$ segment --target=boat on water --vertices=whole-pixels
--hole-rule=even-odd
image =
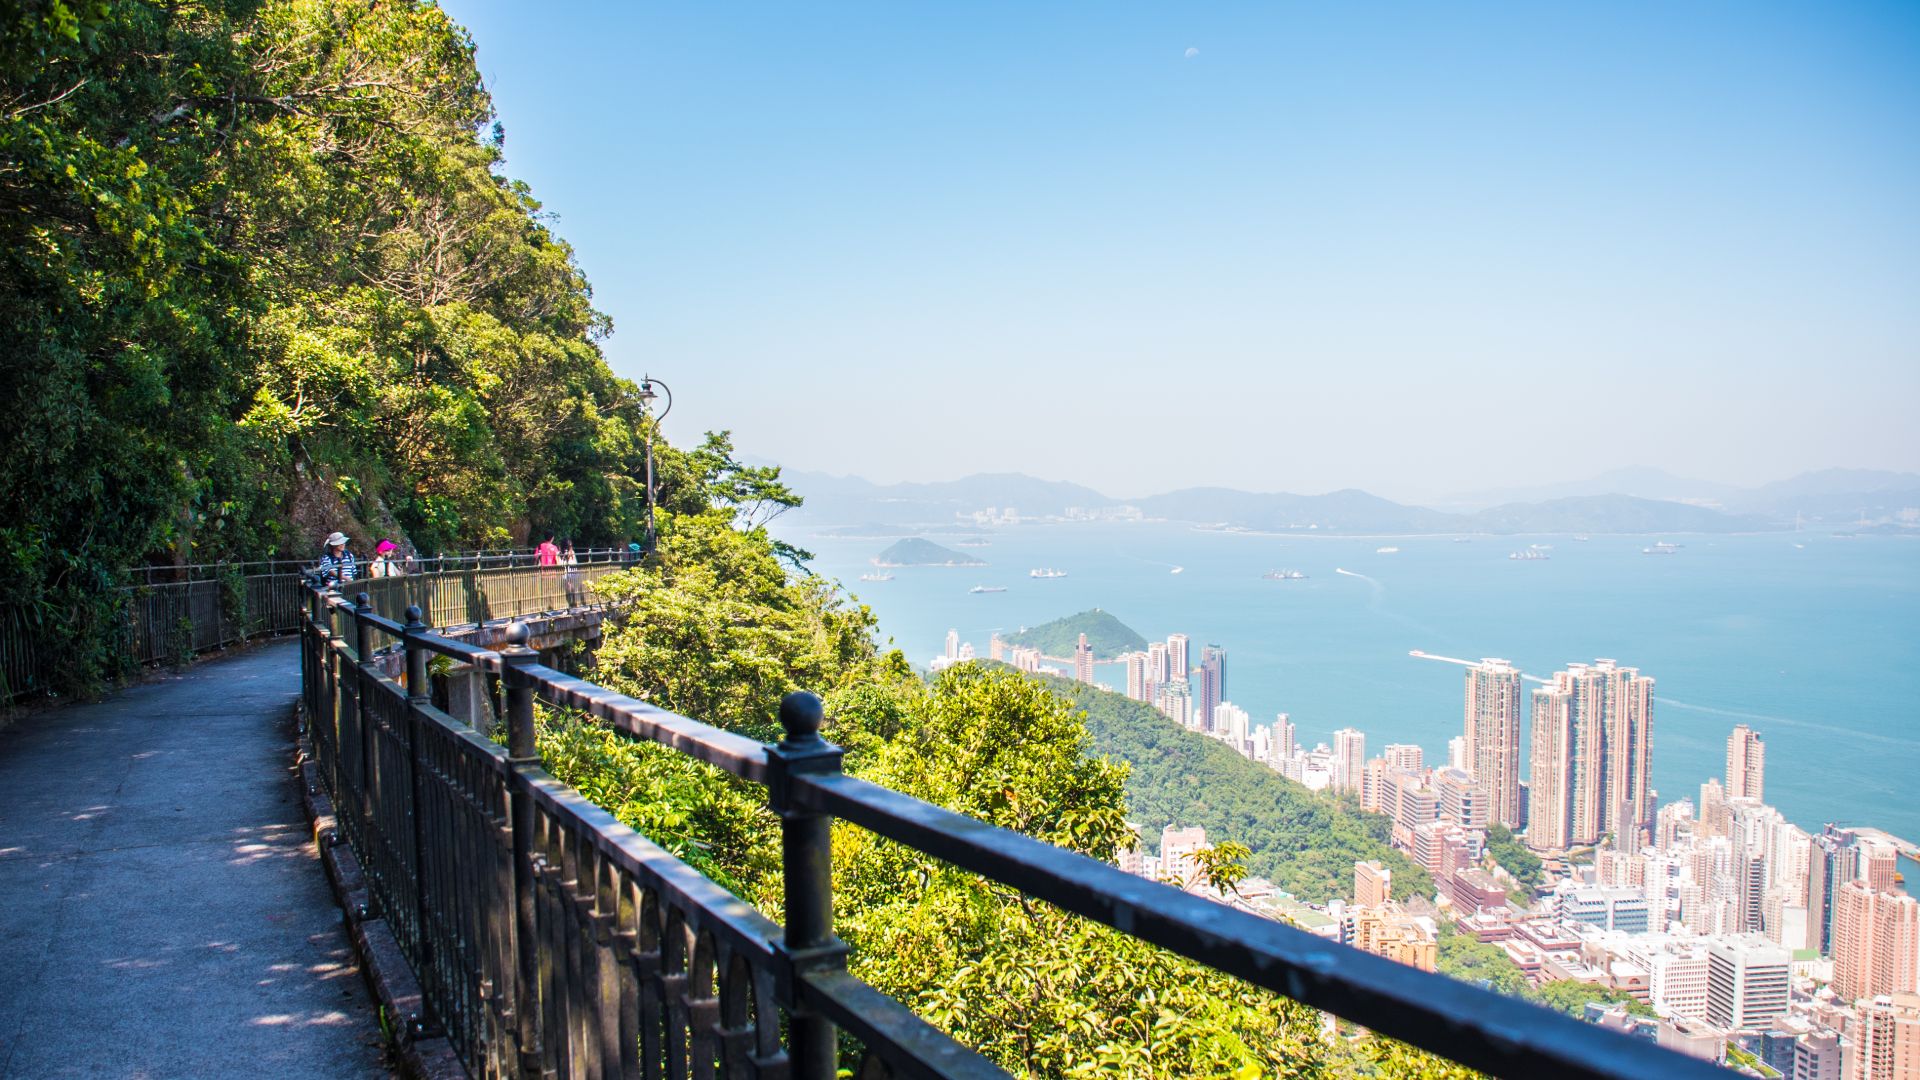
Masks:
[[[1472,539],[1469,537],[1456,537],[1452,539],[1452,543],[1471,543]]]
[[[1052,568],[1036,568],[1030,570],[1030,578],[1039,579],[1056,579],[1068,576],[1065,571]]]
[[[1587,535],[1576,535],[1571,538],[1577,542],[1589,542],[1591,538]]]
[[[1509,559],[1517,561],[1540,561],[1550,559],[1550,556],[1543,551],[1536,548],[1530,548],[1524,551],[1517,551],[1509,553]]]
[[[973,594],[996,593],[1006,592],[1007,588],[1003,586],[995,586],[977,585],[968,591]]]
[[[1293,569],[1279,570],[1270,570],[1263,575],[1264,580],[1302,580],[1309,577],[1303,572]]]
[[[1384,546],[1376,549],[1376,554],[1388,554],[1399,553],[1401,549],[1396,546]]]
[[[980,538],[966,538],[953,541],[955,546],[964,547],[982,547],[991,546],[991,541]]]
[[[1673,555],[1683,546],[1676,544],[1664,542],[1657,542],[1649,547],[1643,548],[1643,554],[1652,555]]]
[[[1553,545],[1549,544],[1529,544],[1530,549],[1540,551],[1548,551],[1552,550]]]
[[[894,574],[883,572],[876,573],[869,573],[860,575],[859,580],[865,582],[882,582],[894,580]]]
[[[1183,572],[1184,568],[1185,567],[1176,565],[1171,568],[1170,573],[1173,574],[1179,574]]]

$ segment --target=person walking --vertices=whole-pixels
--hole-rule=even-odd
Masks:
[[[573,543],[570,539],[565,543],[560,555],[560,564],[563,568],[563,582],[569,608],[580,606],[584,593],[578,568],[578,561]]]
[[[554,537],[550,536],[535,549],[538,565],[544,569],[550,569],[556,567],[560,560],[560,550],[554,542]]]
[[[317,575],[323,587],[331,586],[338,587],[358,578],[358,565],[355,557],[348,549],[349,539],[343,532],[335,531],[325,539],[323,553],[317,568]]]

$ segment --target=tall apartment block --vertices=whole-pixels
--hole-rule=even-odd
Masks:
[[[1335,732],[1333,738],[1332,784],[1336,790],[1359,792],[1364,787],[1365,767],[1365,734],[1359,730],[1349,727]]]
[[[1916,973],[1920,971],[1920,903],[1909,895],[1874,889],[1867,881],[1857,879],[1841,885],[1835,897],[1832,936],[1833,975],[1831,985],[1835,995],[1843,1001],[1916,991]]]
[[[1551,684],[1533,691],[1533,732],[1530,762],[1527,844],[1542,851],[1596,843],[1609,832],[1618,835],[1624,849],[1638,848],[1649,835],[1655,812],[1651,775],[1652,701],[1654,680],[1604,658],[1591,665],[1575,664],[1555,675]]]
[[[1202,647],[1199,684],[1196,690],[1202,715],[1211,716],[1215,708],[1224,701],[1228,700],[1225,694],[1225,676],[1226,650],[1217,645],[1209,644]]]
[[[1169,635],[1166,641],[1166,647],[1169,669],[1169,679],[1187,680],[1189,676],[1189,640],[1187,634],[1176,634]]]
[[[1728,798],[1750,798],[1763,801],[1764,761],[1764,743],[1760,736],[1743,724],[1735,727],[1728,741],[1725,791]]]
[[[1521,673],[1505,659],[1487,658],[1465,672],[1465,766],[1490,798],[1490,819],[1517,830],[1523,826],[1520,789],[1522,777],[1520,754],[1522,716]]]
[[[1075,676],[1078,681],[1087,684],[1094,684],[1094,654],[1086,636],[1083,632],[1079,635],[1075,653]]]

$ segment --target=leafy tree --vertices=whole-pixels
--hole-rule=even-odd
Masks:
[[[1543,865],[1540,859],[1525,847],[1504,824],[1492,823],[1487,830],[1487,852],[1490,857],[1524,886],[1530,889],[1538,886],[1543,879]]]

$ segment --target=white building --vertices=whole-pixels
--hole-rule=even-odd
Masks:
[[[1792,954],[1762,935],[1751,933],[1712,938],[1707,943],[1708,971],[1707,1022],[1728,1031],[1759,1030],[1788,1011]]]

